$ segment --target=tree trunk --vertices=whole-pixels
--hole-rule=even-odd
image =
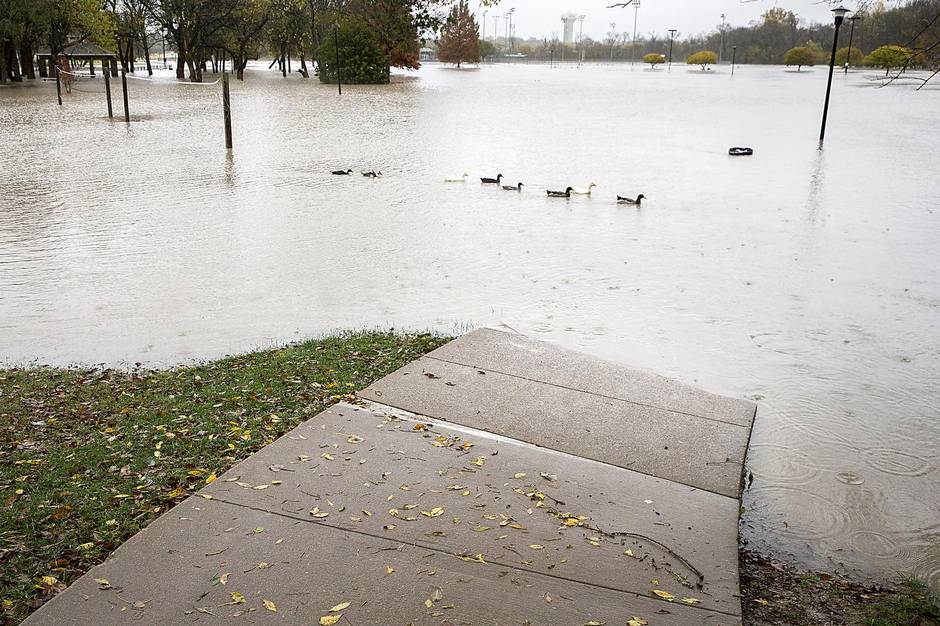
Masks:
[[[10,77],[9,69],[7,63],[6,51],[7,43],[5,40],[0,43],[0,83],[7,83]]]
[[[22,69],[22,74],[27,78],[32,79],[36,79],[35,67],[33,59],[33,51],[31,43],[27,42],[20,47],[20,58]]]
[[[301,51],[300,57],[301,67],[300,71],[301,75],[305,78],[309,78],[309,74],[306,63],[305,58],[305,54]]]
[[[153,73],[149,51],[149,43],[146,32],[146,28],[144,27],[141,32],[141,39],[144,51],[146,65],[148,76],[152,76]]]

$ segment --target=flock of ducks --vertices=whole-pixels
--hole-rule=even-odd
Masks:
[[[554,198],[569,198],[573,195],[591,195],[597,184],[592,182],[585,188],[581,189],[569,186],[564,191],[550,190],[546,190],[547,196]],[[485,177],[480,178],[482,184],[492,184],[500,186],[503,190],[521,192],[525,183],[520,182],[515,185],[502,185],[503,174],[498,174],[495,178]],[[634,198],[617,195],[617,204],[640,206],[642,201],[645,197],[642,193]],[[470,175],[466,172],[460,176],[449,176],[444,179],[446,183],[465,183]]]
[[[592,195],[593,190],[598,186],[592,181],[586,188],[581,189],[569,186],[564,191],[546,190],[547,196],[553,198],[569,198],[573,195]],[[501,184],[504,177],[499,173],[495,178],[485,177],[480,178],[482,184],[499,186],[506,191],[521,192],[524,186],[524,182],[519,182],[515,185]],[[634,198],[617,195],[617,204],[640,206],[642,201],[645,197],[642,193]],[[451,176],[444,179],[446,183],[465,183],[470,176],[466,172],[459,176]],[[360,172],[363,177],[374,178],[383,176],[381,171],[370,170]],[[337,176],[351,176],[355,171],[351,169],[335,170],[330,173]]]
[[[353,174],[353,169],[348,169],[346,170],[335,170],[331,172],[332,175],[343,176],[349,176]],[[363,177],[372,178],[376,178],[382,176],[382,171],[377,172],[374,170],[366,172],[361,172]]]

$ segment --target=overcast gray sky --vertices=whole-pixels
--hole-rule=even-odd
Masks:
[[[680,38],[684,35],[701,33],[715,28],[720,21],[720,16],[723,12],[731,25],[743,25],[758,18],[766,9],[777,6],[792,10],[807,21],[827,21],[831,19],[829,6],[816,0],[756,0],[743,3],[739,0],[642,0],[638,15],[637,32],[641,34],[653,31],[664,33],[670,28],[678,28]],[[488,12],[486,30],[487,38],[493,34],[493,15],[504,15],[511,7],[516,9],[513,19],[516,37],[550,37],[555,30],[561,38],[562,25],[560,17],[564,13],[577,13],[585,15],[583,35],[602,40],[610,29],[610,22],[616,22],[618,32],[633,32],[634,8],[606,9],[617,0],[501,0],[500,4]],[[505,22],[500,19],[500,33],[504,34]],[[849,0],[844,5],[851,10],[855,3]],[[476,7],[478,18],[482,15],[482,9]],[[479,4],[471,0],[471,8]]]

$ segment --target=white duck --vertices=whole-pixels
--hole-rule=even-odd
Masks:
[[[445,177],[444,182],[451,183],[462,183],[466,182],[466,181],[469,176],[469,174],[465,172],[462,176],[456,177],[458,176],[453,176]]]
[[[586,189],[581,189],[573,188],[571,192],[572,194],[583,195],[591,195],[594,188],[597,187],[597,183],[591,182]]]

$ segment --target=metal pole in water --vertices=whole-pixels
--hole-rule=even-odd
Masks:
[[[108,114],[108,118],[113,118],[113,113],[111,92],[109,71],[105,68],[103,72],[105,83]]]
[[[233,147],[231,114],[230,95],[229,73],[224,72],[222,77],[223,91],[223,109],[225,132],[225,137],[226,149],[230,151]]]
[[[339,95],[342,95],[341,69],[340,62],[339,44],[338,35],[338,25],[334,25],[334,36],[336,68],[336,74],[338,87],[338,91]]]
[[[827,120],[831,89],[835,58],[837,48],[839,31],[845,15],[848,11],[840,6],[832,11],[835,17],[835,25],[833,42],[829,66],[829,70],[827,86],[819,142],[821,147],[824,140]]]
[[[732,46],[732,52],[731,71],[731,75],[733,76],[735,68],[735,64],[736,50],[737,46]]]
[[[61,86],[60,77],[60,68],[59,69],[57,59],[56,61],[56,67],[55,65],[56,73],[56,88],[58,100],[58,105],[62,106]]]
[[[122,68],[122,80],[123,100],[125,120],[126,124],[130,122],[129,111],[128,96],[127,89],[126,70]]]

